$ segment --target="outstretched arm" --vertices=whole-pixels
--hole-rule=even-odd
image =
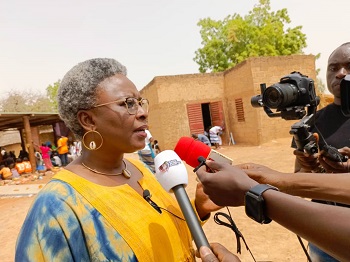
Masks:
[[[260,183],[272,185],[278,187],[281,191],[292,195],[304,197],[350,204],[350,173],[344,173],[331,174],[325,173],[282,173],[271,169],[265,166],[251,163],[247,164],[243,164],[238,166],[251,178]]]
[[[348,239],[350,232],[350,225],[348,221],[350,217],[350,209],[336,206],[324,205],[312,202],[280,192],[272,190],[268,190],[263,193],[266,206],[266,213],[270,218],[295,233],[315,244],[335,257],[343,261],[350,261],[350,251]],[[240,206],[244,205],[244,196],[250,188],[258,184],[257,182],[249,178],[242,169],[225,164],[221,164],[214,162],[208,162],[207,164],[211,169],[216,171],[216,173],[207,173],[204,166],[197,171],[197,175],[203,185],[204,191],[216,204],[221,205]]]

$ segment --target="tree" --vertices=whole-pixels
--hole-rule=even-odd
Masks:
[[[216,21],[209,18],[201,19],[197,25],[201,27],[200,31],[203,47],[198,49],[195,53],[194,61],[199,65],[199,70],[202,74],[208,71],[215,72],[220,72],[232,67],[245,60],[250,57],[265,56],[275,56],[297,54],[303,54],[302,49],[306,47],[306,36],[301,32],[302,26],[284,29],[285,25],[291,23],[286,9],[279,10],[271,13],[270,0],[259,0],[259,4],[255,6],[249,14],[243,17],[238,14],[230,15],[223,20]]]
[[[58,105],[57,96],[58,90],[61,80],[57,80],[53,85],[49,85],[46,89],[47,95],[49,98],[50,102],[51,102],[53,107],[55,111],[58,111]]]
[[[51,103],[49,99],[45,96],[43,94],[37,93],[31,91],[23,92],[13,91],[9,93],[8,97],[3,99],[0,101],[1,107],[1,112],[53,112],[53,108]]]

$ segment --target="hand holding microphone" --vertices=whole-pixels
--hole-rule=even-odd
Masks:
[[[182,160],[183,160],[189,165],[194,168],[197,168],[201,161],[197,158],[204,157],[205,160],[211,160],[215,161],[219,163],[227,163],[232,164],[232,159],[226,156],[211,148],[207,145],[202,142],[194,140],[193,138],[187,137],[181,137],[176,145],[174,150]]]
[[[179,156],[175,152],[171,150],[165,150],[158,154],[154,159],[156,172],[156,177],[159,182],[166,191],[170,192],[174,192],[176,198],[191,233],[194,241],[198,249],[202,246],[210,247],[209,243],[206,237],[199,221],[195,212],[194,211],[184,187],[186,187],[188,183],[188,177],[186,168]]]
[[[205,171],[205,168],[200,168],[196,173],[204,188],[204,193],[208,195],[213,202],[218,205],[225,206],[244,206],[244,197],[247,191],[258,183],[252,179],[241,169],[237,167],[229,165],[226,163],[219,163],[215,161],[208,161],[207,164],[209,168],[216,172],[214,173]]]

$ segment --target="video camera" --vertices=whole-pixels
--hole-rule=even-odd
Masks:
[[[309,115],[314,114],[318,105],[320,100],[315,92],[314,81],[306,76],[301,74],[300,72],[292,72],[292,73],[281,78],[279,83],[274,84],[267,88],[265,83],[260,84],[261,94],[251,98],[251,103],[253,107],[263,107],[269,117],[281,117],[286,120],[302,119],[306,114]],[[276,109],[276,113],[271,112],[271,108]],[[307,112],[305,111],[305,107],[307,107]]]
[[[302,74],[295,71],[281,78],[279,82],[272,85],[266,88],[266,83],[260,84],[261,94],[251,98],[251,103],[253,107],[263,107],[266,114],[270,117],[280,117],[286,120],[294,120],[301,119],[300,121],[292,125],[290,132],[293,136],[298,150],[305,152],[309,154],[313,154],[318,152],[318,147],[317,142],[313,134],[309,132],[310,126],[314,123],[316,110],[321,99],[316,94],[313,80]],[[322,154],[335,161],[347,161],[347,158],[339,153],[338,150],[331,146],[327,145],[322,148]],[[350,74],[346,83],[348,88],[343,88],[344,98],[347,93],[347,102],[343,112],[346,111],[350,117]],[[271,109],[276,109],[275,114]]]
[[[340,84],[341,100],[341,109],[344,116],[350,117],[350,74],[347,74],[342,80]]]

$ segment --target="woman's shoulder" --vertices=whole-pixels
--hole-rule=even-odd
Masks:
[[[35,216],[35,214],[42,216],[44,214],[54,214],[60,210],[65,210],[69,206],[68,201],[73,203],[72,198],[73,200],[75,194],[70,186],[58,180],[52,180],[46,184],[40,191],[35,198],[29,213]]]
[[[67,183],[58,179],[55,179],[53,176],[52,180],[47,183],[41,190],[38,195],[38,197],[50,198],[51,199],[56,199],[57,201],[61,201],[65,199],[68,195],[73,194],[73,190],[71,186]]]

